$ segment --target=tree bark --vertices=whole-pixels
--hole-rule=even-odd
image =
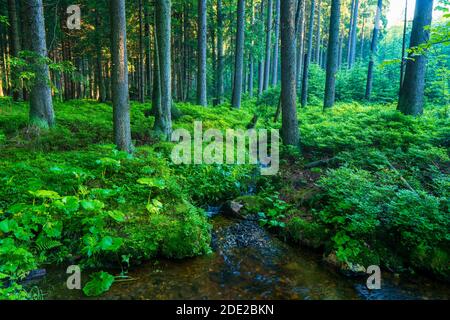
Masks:
[[[316,53],[314,61],[316,64],[320,64],[321,40],[321,0],[319,0],[317,6],[317,20],[316,39],[316,49],[315,53]]]
[[[324,109],[330,108],[334,105],[335,101],[335,89],[336,75],[338,71],[339,45],[340,14],[341,4],[341,0],[333,0],[332,3],[330,21],[329,35],[328,52],[327,58],[326,81],[325,88]]]
[[[400,70],[400,87],[399,96],[401,93],[401,89],[403,85],[405,68],[406,66],[406,42],[407,22],[407,17],[408,11],[407,13],[408,5],[408,0],[406,0],[405,3],[404,23],[403,30],[402,49],[401,65]]]
[[[274,55],[272,63],[272,86],[276,86],[278,83],[278,75],[279,53],[279,44],[280,38],[279,40],[280,20],[280,0],[276,0],[276,12],[275,33],[274,54]]]
[[[8,0],[8,9],[10,33],[9,32],[10,42],[10,55],[14,57],[18,57],[21,50],[21,44],[19,34],[19,30],[16,4],[16,0]],[[12,75],[13,73],[12,80],[14,78],[15,86],[13,93],[13,98],[15,101],[23,99],[22,82],[19,77],[20,70],[12,70]]]
[[[240,108],[241,104],[243,75],[244,46],[245,26],[245,0],[238,0],[237,23],[236,44],[235,61],[234,84],[232,98],[232,106],[235,108]]]
[[[356,60],[356,56],[357,36],[358,16],[359,6],[359,0],[355,0],[355,4],[353,14],[353,25],[351,29],[351,46],[350,53],[349,68],[352,68]]]
[[[425,77],[427,62],[427,58],[425,54],[418,55],[410,52],[406,67],[404,81],[402,89],[400,93],[398,108],[403,114],[416,116],[423,114],[424,102]],[[415,48],[429,41],[430,35],[430,31],[425,28],[431,25],[433,9],[433,0],[417,0],[411,34],[410,48]]]
[[[223,104],[224,88],[223,82],[224,80],[223,72],[224,66],[224,60],[223,53],[224,55],[223,42],[223,13],[222,0],[217,0],[217,86],[216,91],[218,104]]]
[[[128,84],[128,75],[127,48],[126,44],[127,38],[126,23],[125,0],[110,0],[111,26],[111,45],[112,67],[112,93],[113,113],[114,133],[115,143],[118,149],[124,151],[131,153],[132,151],[130,120],[130,112]]]
[[[270,74],[271,58],[271,47],[272,31],[273,9],[273,0],[268,0],[267,16],[266,33],[266,49],[265,56],[264,79],[264,83],[263,90],[265,91],[268,89],[269,85]]]
[[[144,4],[144,9],[145,23],[144,27],[145,47],[145,51],[146,61],[145,65],[146,91],[147,96],[150,97],[152,96],[152,88],[151,84],[152,78],[152,66],[151,68],[152,63],[151,54],[152,56],[151,50],[151,46],[150,23],[150,15],[148,11],[148,6]]]
[[[138,77],[139,81],[138,84],[139,98],[139,102],[144,103],[145,101],[145,86],[144,63],[144,44],[143,35],[144,37],[143,28],[143,18],[142,20],[143,12],[143,7],[142,0],[139,0],[138,4],[139,22],[139,61],[138,65],[139,69],[138,71],[139,73]]]
[[[50,87],[49,70],[48,65],[41,60],[48,57],[47,52],[44,13],[42,0],[25,0],[29,15],[30,31],[30,40],[31,50],[36,54],[36,58],[33,62],[33,70],[36,76],[33,82],[30,95],[30,109],[29,120],[31,125],[43,128],[53,127],[55,124],[55,119],[52,99]]]
[[[311,61],[313,39],[314,25],[315,4],[315,0],[311,0],[311,8],[309,24],[308,45],[308,50],[306,54],[305,53],[304,64],[303,77],[302,84],[301,99],[301,103],[302,107],[307,107],[308,97],[309,75],[309,69]]]
[[[172,97],[171,64],[171,0],[156,0],[155,15],[156,19],[155,24],[158,26],[156,30],[159,71],[160,95],[161,96],[160,105],[155,116],[155,123],[154,130],[162,134],[167,139],[169,139],[172,132],[172,117],[171,113],[172,105]]]
[[[198,65],[197,93],[197,104],[203,106],[207,106],[207,78],[206,71],[207,49],[206,45],[207,37],[207,30],[206,7],[206,0],[198,0]]]
[[[102,54],[101,39],[100,26],[98,10],[97,9],[95,13],[96,41],[96,69],[98,85],[99,93],[99,102],[105,102],[106,100],[106,92],[104,79],[103,74],[102,66],[103,62]]]
[[[281,82],[282,123],[282,128],[281,133],[284,145],[291,145],[299,148],[299,131],[296,107],[296,70],[294,62],[296,57],[295,34],[295,16],[296,0],[283,0],[281,4],[281,55],[282,59],[281,64],[282,73]]]
[[[258,64],[258,96],[261,96],[263,92],[264,86],[264,69],[265,67],[264,60],[265,59],[261,58]],[[261,5],[260,9],[261,9],[260,15],[261,17],[261,21],[264,21],[264,1],[261,1]],[[261,25],[262,32],[264,32],[264,22],[262,22]]]
[[[298,88],[300,88],[302,71],[303,71],[303,66],[304,46],[305,24],[305,7],[306,1],[304,0],[298,0],[298,4],[296,5],[300,6],[300,17],[299,15],[297,30],[298,30],[297,39],[298,46],[297,50],[296,67],[296,72],[297,82]]]
[[[352,30],[354,23],[353,23],[355,4],[355,0],[352,0],[350,10],[350,22],[349,27],[350,29],[348,35],[347,55],[347,68],[349,68],[350,70],[351,58],[352,38]]]
[[[365,99],[370,101],[372,91],[373,83],[373,74],[375,59],[377,52],[378,41],[378,37],[380,29],[380,22],[382,10],[383,0],[378,0],[377,9],[375,17],[375,21],[371,46],[370,60],[369,63],[367,80],[366,89]]]

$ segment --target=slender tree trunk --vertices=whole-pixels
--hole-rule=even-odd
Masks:
[[[198,0],[198,68],[197,91],[197,104],[203,106],[207,106],[207,78],[206,71],[207,49],[206,43],[207,39],[206,0]]]
[[[405,1],[405,6],[404,25],[403,30],[402,49],[402,54],[400,72],[400,89],[399,94],[401,94],[401,89],[403,85],[404,79],[404,75],[406,64],[406,42],[407,22],[407,17],[408,11],[407,13],[408,5],[408,0]]]
[[[365,33],[365,16],[363,16],[362,27],[360,43],[360,60],[363,61],[364,59],[364,51]]]
[[[403,114],[416,116],[423,114],[424,102],[425,76],[426,73],[427,59],[425,54],[416,55],[410,52],[406,66],[405,75],[402,89],[400,93],[398,108]],[[410,48],[415,48],[429,41],[430,36],[430,32],[426,27],[431,25],[433,9],[433,0],[417,0],[411,34]]]
[[[39,60],[48,57],[47,51],[45,27],[43,5],[42,0],[25,0],[29,16],[30,29],[30,40],[31,50],[37,55],[37,59],[33,63],[34,72],[36,76],[31,89],[30,98],[30,124],[42,128],[47,128],[55,126],[55,119],[50,86],[49,71],[48,65]]]
[[[152,76],[152,70],[151,66],[152,62],[151,55],[151,46],[150,23],[150,16],[149,12],[148,7],[147,5],[144,5],[145,27],[144,26],[145,42],[145,47],[146,65],[145,69],[146,77],[146,90],[145,90],[148,97],[152,97],[152,88],[151,84]]]
[[[316,64],[320,64],[320,60],[321,42],[321,0],[318,0],[317,9],[317,20],[316,39],[316,53],[314,61]]]
[[[171,111],[172,107],[171,74],[171,0],[157,0],[155,8],[156,25],[159,27],[156,29],[159,69],[159,78],[161,99],[160,103],[160,107],[155,117],[155,131],[160,132],[166,139],[170,139],[172,131],[172,118]]]
[[[96,35],[96,67],[98,83],[99,93],[99,101],[101,102],[105,102],[106,100],[106,92],[102,66],[103,62],[102,61],[102,51],[101,42],[99,16],[98,11],[97,9],[95,13]]]
[[[329,34],[328,53],[327,59],[326,80],[325,88],[324,109],[330,108],[334,105],[335,101],[335,95],[336,91],[335,89],[336,75],[338,71],[339,45],[340,14],[341,4],[341,0],[332,0]]]
[[[235,108],[240,108],[241,104],[242,91],[243,73],[244,48],[245,20],[245,0],[238,0],[237,19],[236,47],[235,56],[235,61],[234,84],[232,98],[232,106]]]
[[[351,29],[351,43],[350,58],[349,67],[352,68],[355,62],[356,58],[357,35],[358,18],[359,4],[359,0],[355,0],[355,4],[353,14],[353,25]]]
[[[264,83],[263,90],[265,91],[268,89],[269,85],[270,74],[271,58],[271,51],[272,43],[271,45],[272,36],[273,4],[273,0],[268,0],[267,16],[266,35],[266,47],[265,58],[264,79]]]
[[[343,44],[344,40],[342,34],[340,35],[339,44],[339,48],[338,65],[338,69],[340,70],[342,66],[343,61]]]
[[[131,137],[128,82],[127,49],[126,43],[127,39],[126,23],[125,0],[110,0],[111,26],[111,45],[112,67],[112,91],[113,113],[114,133],[115,143],[118,149],[124,151],[131,153],[132,149]]]
[[[296,70],[297,84],[298,88],[300,88],[302,71],[303,71],[303,65],[304,47],[305,25],[305,7],[306,1],[304,0],[298,0],[298,4],[296,5],[300,6],[300,17],[299,15],[297,30],[298,30],[297,39],[298,47],[297,51],[296,66],[297,66]]]
[[[380,22],[382,10],[383,0],[378,0],[377,9],[375,17],[375,21],[371,46],[370,58],[368,72],[365,99],[370,101],[372,91],[373,83],[373,73],[376,55],[377,54],[378,38],[380,27]]]
[[[313,39],[314,25],[315,4],[315,0],[311,0],[311,8],[309,25],[308,40],[308,50],[305,56],[304,61],[303,79],[302,84],[301,99],[301,103],[302,107],[307,107],[308,97],[309,75],[309,69],[311,61]]]
[[[139,65],[138,63],[139,68],[138,73],[139,71],[139,77],[138,75],[139,83],[138,89],[139,91],[139,101],[142,103],[146,102],[145,101],[145,87],[144,64],[144,56],[143,23],[143,18],[142,20],[143,13],[143,9],[142,0],[139,0],[138,6],[139,16]]]
[[[248,87],[249,97],[253,99],[254,93],[254,58],[252,50],[251,50],[249,54],[249,74]],[[251,0],[250,6],[251,6],[252,13],[251,20],[251,29],[252,31],[255,25],[255,10],[253,0]],[[252,40],[251,46],[254,47],[254,41]]]
[[[223,104],[224,88],[223,82],[224,80],[223,71],[224,67],[223,48],[223,13],[222,0],[217,0],[217,86],[216,90],[217,96],[217,100],[218,104]]]
[[[280,0],[276,0],[276,12],[275,33],[274,55],[272,63],[272,86],[276,86],[278,83],[278,74],[279,52],[279,45],[280,37],[279,39],[280,21]]]
[[[350,70],[351,62],[351,58],[352,38],[351,34],[352,35],[354,23],[353,21],[354,17],[355,4],[355,0],[352,0],[351,4],[350,13],[350,26],[349,24],[350,29],[348,35],[347,55],[347,66]]]
[[[296,106],[296,70],[294,62],[296,57],[295,34],[296,29],[295,24],[296,0],[283,0],[281,3],[281,62],[281,95],[282,117],[282,128],[281,132],[282,138],[284,144],[299,147],[299,130]]]
[[[8,0],[9,27],[10,29],[9,37],[10,43],[10,54],[14,57],[18,57],[21,50],[21,44],[19,34],[19,30],[16,4],[16,0]],[[17,75],[20,73],[20,70],[12,70],[13,75],[12,77],[15,84],[14,92],[13,93],[13,97],[15,101],[23,99],[22,82]]]
[[[258,96],[261,96],[263,92],[264,88],[264,66],[265,68],[264,60],[265,59],[261,58],[258,64]],[[263,21],[264,21],[264,1],[261,1],[261,11],[260,13],[261,17],[261,21]],[[264,29],[264,28],[263,24],[265,24],[263,22],[261,23],[262,33]]]

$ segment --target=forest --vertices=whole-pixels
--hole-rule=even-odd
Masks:
[[[132,299],[141,300],[204,299],[287,300],[428,299],[450,299],[450,0],[132,0],[0,0],[0,300]]]

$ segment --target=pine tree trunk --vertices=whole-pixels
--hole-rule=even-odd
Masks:
[[[152,76],[152,70],[151,66],[152,62],[151,54],[152,56],[151,50],[151,46],[150,23],[150,15],[148,11],[148,6],[144,4],[144,10],[145,24],[144,28],[145,46],[145,54],[146,58],[145,67],[146,90],[145,90],[148,97],[152,97],[152,88],[151,84]]]
[[[31,89],[30,98],[30,124],[42,128],[48,128],[55,126],[55,119],[52,99],[50,87],[49,70],[48,65],[39,60],[48,57],[47,51],[45,27],[43,5],[42,0],[26,0],[27,9],[29,14],[31,50],[35,53],[37,57],[33,63],[34,72],[36,76]]]
[[[299,131],[296,106],[296,100],[297,96],[296,91],[296,68],[294,63],[291,63],[296,60],[295,31],[296,29],[295,24],[296,0],[283,0],[281,4],[281,75],[281,95],[282,117],[282,127],[281,131],[282,139],[284,144],[299,147]]]
[[[353,13],[353,25],[351,29],[351,41],[350,60],[349,67],[352,68],[356,60],[356,56],[357,36],[358,14],[359,8],[359,0],[355,0],[355,5]]]
[[[410,52],[406,67],[404,81],[402,89],[400,93],[398,108],[403,114],[416,116],[423,114],[424,102],[425,78],[427,62],[426,54],[414,55]],[[430,37],[430,31],[425,28],[431,25],[433,10],[433,0],[417,0],[411,34],[410,48],[415,48],[429,41]]]
[[[240,108],[241,104],[243,81],[243,71],[244,49],[245,20],[245,0],[238,0],[237,19],[236,45],[235,58],[235,67],[233,87],[232,102],[232,106],[235,108]]]
[[[311,0],[311,7],[309,24],[308,43],[308,50],[306,54],[305,53],[304,64],[303,77],[302,84],[301,99],[301,103],[302,107],[307,107],[308,97],[309,75],[309,69],[311,61],[313,39],[314,25],[315,4],[315,0]]]
[[[219,105],[223,103],[224,89],[223,80],[224,82],[223,71],[224,67],[223,50],[223,15],[222,0],[217,0],[217,84],[216,92],[217,96],[216,98]]]
[[[126,43],[127,38],[126,23],[125,0],[110,0],[111,26],[111,45],[112,67],[112,93],[113,113],[114,133],[115,143],[118,149],[124,151],[131,153],[132,151],[130,120],[130,112],[128,84],[127,48]]]
[[[408,11],[407,13],[408,5],[408,0],[406,0],[405,3],[405,8],[404,23],[403,30],[402,49],[402,54],[400,72],[400,87],[399,96],[401,93],[401,89],[403,85],[404,79],[404,75],[406,64],[406,42],[407,22],[407,17]]]
[[[335,101],[335,95],[336,91],[335,89],[336,75],[338,71],[339,47],[339,40],[340,18],[341,0],[332,0],[329,34],[328,53],[327,59],[326,80],[325,88],[324,109],[330,108],[334,105]]]
[[[317,20],[316,39],[316,49],[315,53],[316,53],[314,61],[316,64],[320,64],[320,60],[321,42],[321,0],[319,0],[317,6]]]
[[[370,60],[369,63],[367,80],[366,89],[365,99],[370,101],[372,91],[373,83],[373,74],[376,55],[377,54],[378,38],[380,27],[380,22],[382,10],[382,4],[383,0],[378,0],[377,9],[375,17],[375,21],[371,46]]]
[[[106,100],[106,92],[102,66],[102,52],[100,34],[100,30],[99,15],[97,9],[95,14],[96,34],[96,67],[98,84],[99,94],[99,101],[101,102],[105,102]]]
[[[263,91],[267,90],[269,86],[270,73],[271,59],[271,51],[272,43],[271,45],[272,35],[272,31],[273,9],[273,0],[268,0],[267,16],[266,33],[266,44],[265,59],[264,76],[264,80]]]
[[[197,104],[203,106],[207,106],[207,79],[206,70],[207,48],[206,44],[207,38],[207,30],[206,7],[206,0],[198,0],[198,65],[197,93]]]
[[[279,45],[280,37],[279,39],[280,21],[280,0],[276,0],[276,12],[275,33],[274,55],[272,63],[272,86],[276,86],[278,83],[278,74],[279,52]]]
[[[305,25],[305,7],[306,1],[302,0],[299,0],[297,5],[300,6],[300,17],[299,15],[297,30],[298,30],[297,39],[298,47],[297,51],[296,66],[296,70],[297,84],[298,88],[300,88],[302,71],[303,71],[303,65],[304,47]]]
[[[258,64],[258,96],[261,96],[263,92],[264,86],[264,66],[265,68],[264,60],[262,57]],[[260,7],[261,13],[260,11],[261,21],[264,21],[264,1],[261,1],[261,5]],[[262,27],[261,26],[262,32],[264,31],[263,23],[261,23]]]
[[[355,0],[352,0],[351,4],[350,13],[350,29],[348,35],[347,55],[347,66],[350,70],[351,62],[351,57],[352,39],[352,29],[354,25],[353,20],[354,16],[355,4]]]
[[[138,71],[139,73],[138,77],[139,81],[138,89],[139,93],[139,102],[144,103],[145,101],[145,89],[144,62],[144,56],[143,25],[143,18],[142,20],[143,13],[143,9],[142,0],[139,0],[138,6],[139,18],[139,65],[138,63],[139,69]]]
[[[172,96],[171,63],[171,0],[157,0],[155,8],[155,25],[159,26],[156,29],[159,72],[160,94],[160,107],[155,117],[155,123],[154,130],[164,135],[162,136],[169,140],[172,132],[172,117],[171,113],[172,105]]]
[[[8,0],[9,27],[10,31],[9,37],[10,43],[10,53],[12,57],[18,57],[21,50],[21,44],[19,34],[19,30],[16,4],[16,0]],[[13,77],[15,84],[15,89],[14,87],[13,97],[15,101],[23,99],[22,82],[17,75],[20,73],[20,70],[12,70]]]

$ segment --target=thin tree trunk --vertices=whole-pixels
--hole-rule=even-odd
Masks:
[[[424,102],[425,76],[426,72],[427,60],[426,54],[417,55],[410,53],[406,66],[405,75],[402,89],[400,93],[398,108],[403,114],[416,116],[423,114]],[[415,48],[429,41],[430,36],[430,32],[426,27],[431,25],[433,9],[433,0],[417,0],[411,34],[410,48]]]
[[[275,33],[274,55],[272,63],[272,86],[276,86],[278,83],[278,74],[279,52],[279,45],[280,37],[279,39],[280,21],[280,0],[276,0],[276,12]]]
[[[296,73],[297,81],[296,79],[298,88],[300,88],[302,71],[303,71],[303,65],[304,47],[305,25],[305,7],[306,1],[304,0],[298,0],[298,4],[296,5],[300,6],[300,17],[299,15],[297,30],[298,30],[297,39],[298,46],[297,53],[296,64],[297,68],[297,75]]]
[[[399,91],[401,94],[401,89],[403,85],[404,79],[404,75],[406,64],[406,42],[407,22],[407,18],[408,0],[406,0],[405,2],[405,6],[404,25],[403,30],[402,49],[402,54],[400,72],[400,91]]]
[[[315,53],[316,53],[314,61],[316,64],[320,64],[320,60],[321,42],[321,0],[319,0],[317,6],[317,20],[316,39],[316,49]]]
[[[268,89],[269,85],[270,72],[271,60],[271,47],[272,31],[273,9],[273,0],[268,0],[267,16],[266,33],[266,47],[265,56],[264,79],[264,83],[263,90],[265,91]]]
[[[353,25],[351,29],[351,41],[350,60],[349,67],[352,68],[355,62],[356,58],[357,35],[358,18],[359,4],[359,0],[355,0],[355,4],[353,14]]]
[[[106,100],[106,92],[104,79],[102,69],[102,51],[100,35],[100,26],[98,10],[97,9],[95,13],[96,35],[96,66],[99,94],[99,101],[101,102],[105,102]]]
[[[373,83],[373,71],[375,62],[375,58],[377,53],[378,38],[380,27],[380,23],[383,1],[384,0],[378,0],[377,9],[375,17],[375,21],[371,46],[370,59],[369,63],[367,80],[366,89],[365,99],[370,101],[372,91]]]
[[[146,77],[146,93],[148,97],[152,97],[152,88],[151,83],[152,77],[151,62],[152,64],[151,53],[151,46],[150,23],[150,16],[149,12],[148,7],[147,5],[144,5],[145,27],[144,26],[145,42],[145,47],[146,65],[145,69]]]
[[[223,80],[224,82],[223,71],[224,67],[223,50],[223,15],[222,0],[217,0],[217,85],[216,92],[218,105],[223,103],[224,89]]]
[[[263,92],[264,86],[264,66],[265,66],[263,57],[261,59],[258,64],[258,96],[261,96]],[[264,21],[264,1],[261,1],[261,5],[260,9],[261,9],[260,15],[261,17],[261,21]],[[263,31],[264,29],[264,22],[261,23],[262,27],[261,27]]]
[[[296,106],[296,68],[294,62],[296,57],[295,34],[296,27],[295,24],[296,0],[283,0],[281,4],[281,55],[282,59],[281,64],[281,93],[282,115],[282,128],[281,132],[282,138],[284,144],[299,147],[299,131]]]
[[[303,79],[302,84],[301,99],[301,103],[302,107],[307,107],[308,97],[309,75],[309,69],[311,61],[313,39],[314,25],[315,4],[315,0],[311,0],[311,8],[309,25],[308,44],[308,50],[305,55],[304,62]]]
[[[360,58],[362,62],[364,59],[364,51],[365,33],[365,16],[363,16],[362,27],[360,43]]]
[[[143,18],[142,20],[143,13],[143,9],[142,0],[139,0],[138,6],[139,18],[139,65],[138,63],[139,68],[138,73],[139,71],[139,77],[138,75],[139,83],[138,87],[139,93],[139,101],[142,103],[146,102],[145,101],[145,91],[144,68],[144,52],[143,29]]]
[[[336,75],[338,71],[339,45],[340,14],[341,4],[341,0],[332,0],[329,34],[328,53],[327,59],[326,80],[325,88],[324,109],[330,108],[334,105],[335,101],[335,95],[336,91],[335,89]]]
[[[29,16],[30,29],[30,40],[31,50],[37,55],[37,59],[33,64],[34,71],[36,76],[31,89],[30,98],[30,124],[42,128],[47,128],[55,126],[55,119],[50,86],[49,71],[48,65],[39,60],[48,57],[46,41],[45,24],[43,6],[42,0],[25,0]]]
[[[197,104],[203,106],[207,106],[207,78],[206,71],[207,49],[206,43],[207,39],[206,0],[198,0],[198,65],[197,93]]]
[[[159,73],[160,93],[161,97],[160,102],[160,107],[155,117],[155,123],[154,130],[162,134],[167,139],[169,139],[172,132],[172,117],[171,113],[172,107],[172,94],[171,87],[172,83],[171,78],[171,0],[156,0],[155,15],[156,19],[155,24],[159,27],[156,29],[158,58],[159,66]]]
[[[234,84],[232,98],[232,106],[235,108],[240,108],[241,104],[242,91],[243,73],[244,47],[245,23],[245,0],[238,0],[237,19],[236,45],[235,60]]]
[[[125,151],[131,153],[132,149],[131,137],[128,83],[127,49],[126,42],[127,38],[126,23],[125,0],[110,0],[111,26],[111,45],[112,67],[112,91],[113,113],[114,133],[115,143],[119,150]]]
[[[21,44],[19,34],[19,30],[16,4],[16,0],[8,0],[9,27],[10,31],[9,37],[10,43],[10,53],[12,57],[18,57],[21,50]],[[14,84],[13,98],[15,101],[23,99],[22,82],[19,77],[20,70],[12,70]]]

